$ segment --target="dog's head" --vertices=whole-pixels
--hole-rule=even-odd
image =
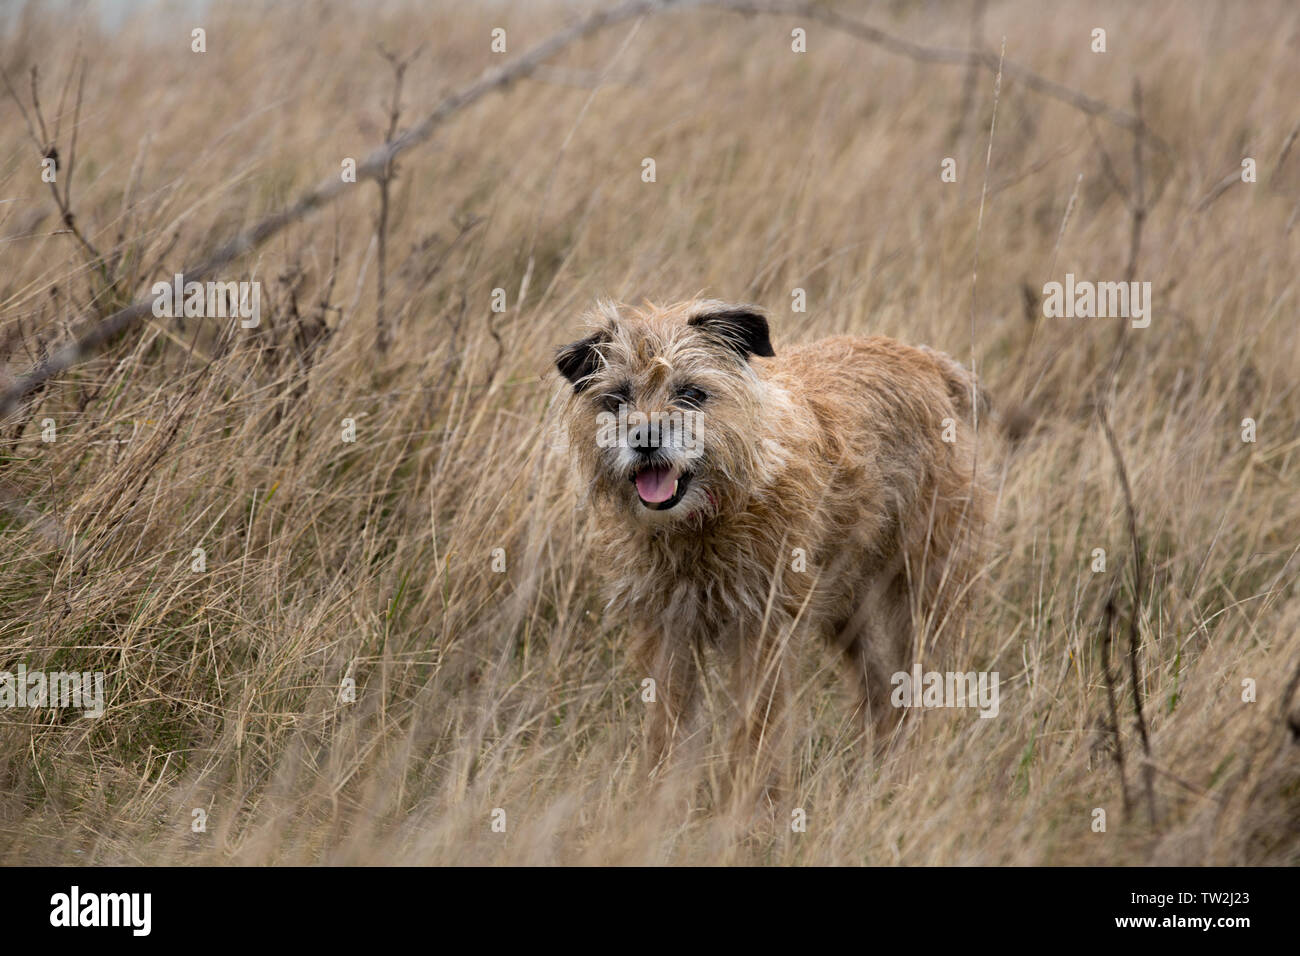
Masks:
[[[707,300],[695,300],[663,308],[633,309],[602,302],[595,311],[590,335],[557,350],[556,367],[572,387],[565,415],[570,443],[591,493],[635,521],[653,525],[669,525],[725,512],[753,485],[762,440],[766,387],[751,363],[753,356],[772,356],[767,320],[758,309]]]

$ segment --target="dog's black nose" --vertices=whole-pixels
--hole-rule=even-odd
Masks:
[[[656,456],[658,449],[649,423],[640,423],[628,429],[628,443],[629,447],[645,458],[652,458]]]

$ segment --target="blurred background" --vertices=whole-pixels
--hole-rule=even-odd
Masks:
[[[646,3],[0,2],[0,386],[17,404],[0,425],[0,669],[103,671],[104,716],[53,708],[0,709],[0,860],[10,863],[1300,863],[1300,751],[1287,724],[1300,671],[1297,278],[1300,194],[1300,9],[1278,3]],[[1001,415],[997,530],[975,617],[953,651],[963,668],[1001,672],[1000,717],[925,711],[902,746],[875,762],[864,753],[833,659],[801,649],[795,803],[772,821],[736,820],[716,809],[718,761],[706,760],[673,786],[652,791],[634,769],[643,707],[622,621],[604,617],[583,509],[552,431],[553,348],[576,337],[596,296],[667,301],[700,293],[767,308],[776,348],[834,333],[887,334],[974,362]],[[61,348],[215,255],[215,280],[261,282],[261,323],[137,315],[68,358]],[[1065,278],[1152,283],[1152,322],[1044,317],[1043,285]],[[428,121],[428,135],[367,179],[366,157]],[[1098,413],[1112,426],[1131,489],[1136,547],[1121,480]],[[706,752],[718,755],[731,703],[718,693]],[[596,11],[618,8],[609,20],[529,54]],[[505,84],[479,78],[532,62]],[[794,807],[807,811],[808,832],[790,832]]]

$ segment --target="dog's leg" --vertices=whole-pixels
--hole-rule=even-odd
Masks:
[[[873,749],[878,751],[883,743],[891,736],[904,714],[892,705],[892,675],[907,668],[904,657],[895,653],[897,641],[888,636],[891,629],[883,621],[877,620],[856,620],[831,638],[831,643],[842,655],[856,698],[856,711],[862,719],[863,728],[873,742]],[[877,610],[869,616],[877,619],[881,612]]]
[[[744,637],[736,655],[734,673],[736,694],[740,709],[740,720],[731,747],[733,770],[728,789],[729,797],[745,805],[754,805],[773,812],[785,797],[787,769],[792,755],[787,703],[792,685],[791,664],[785,651],[790,624],[774,614],[761,632]]]
[[[649,773],[665,766],[685,734],[697,702],[700,680],[696,649],[690,643],[668,637],[655,630],[645,630],[634,644],[634,654],[643,679],[647,676],[655,681],[655,701],[646,701],[647,713],[645,725],[645,757]]]
[[[896,570],[900,563],[894,565],[865,579],[855,595],[856,605],[852,613],[826,635],[830,646],[841,654],[856,697],[856,709],[874,751],[879,753],[907,714],[893,705],[894,674],[911,671],[913,626],[906,576]]]

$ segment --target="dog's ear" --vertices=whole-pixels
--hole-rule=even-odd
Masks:
[[[689,318],[687,324],[701,329],[725,346],[735,351],[746,360],[751,354],[770,358],[775,354],[770,342],[768,322],[764,314],[755,307],[718,305],[696,313]]]
[[[599,331],[576,342],[569,344],[558,349],[555,358],[555,364],[560,373],[573,385],[575,393],[580,393],[588,386],[590,377],[598,371],[600,364],[598,346],[610,340],[606,331]]]

